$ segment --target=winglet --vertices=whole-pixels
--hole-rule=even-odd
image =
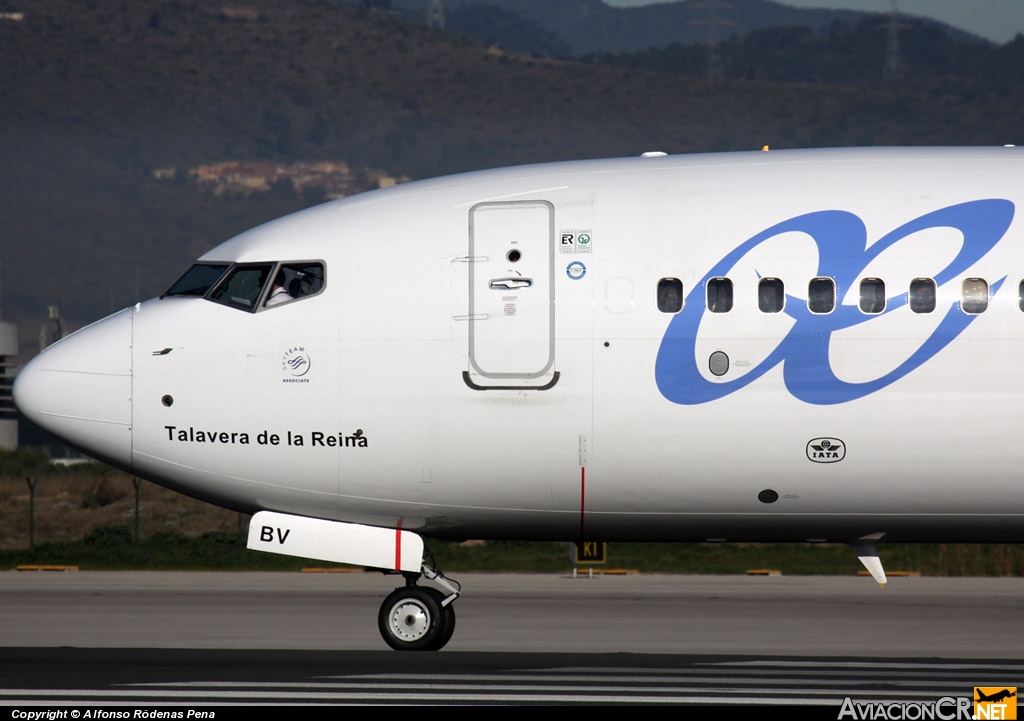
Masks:
[[[886,574],[883,567],[872,539],[872,540],[863,540],[855,542],[849,544],[852,551],[856,554],[858,558],[873,578],[879,583],[880,587],[884,587],[887,582]]]

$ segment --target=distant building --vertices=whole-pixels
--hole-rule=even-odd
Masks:
[[[51,345],[66,336],[63,320],[60,315],[59,306],[51,304],[48,308],[48,318],[41,328],[39,336],[39,348],[40,352],[44,350]]]
[[[244,6],[223,6],[220,12],[222,17],[227,19],[255,21],[260,19],[260,12],[256,8]]]
[[[345,162],[325,161],[302,161],[285,165],[264,161],[223,161],[199,166],[189,170],[189,176],[194,178],[199,188],[220,195],[247,195],[258,192],[269,192],[279,181],[290,181],[297,194],[312,189],[322,189],[325,199],[336,199],[378,187],[378,178],[387,177],[384,171],[366,169],[355,173]],[[153,173],[155,178],[162,179],[172,179],[169,175]],[[402,176],[394,182],[408,182],[408,177]]]
[[[18,424],[17,413],[14,407],[12,393],[12,388],[17,369],[15,359],[18,353],[18,337],[16,323],[0,322],[0,449],[7,450],[15,450],[18,446]]]

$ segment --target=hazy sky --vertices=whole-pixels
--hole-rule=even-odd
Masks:
[[[934,18],[1003,44],[1019,33],[1024,33],[1024,0],[898,0],[899,11],[909,14]],[[838,8],[880,12],[888,12],[891,8],[891,0],[775,0],[781,4],[797,7]],[[606,4],[617,6],[633,6],[651,4],[667,0],[605,0]]]

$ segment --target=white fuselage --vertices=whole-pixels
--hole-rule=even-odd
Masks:
[[[1024,275],[1024,230],[1013,212],[1024,200],[1024,156],[1019,149],[830,150],[663,157],[554,164],[475,173],[416,183],[322,205],[246,232],[202,256],[201,263],[308,263],[323,266],[323,287],[315,294],[254,312],[194,295],[156,298],[84,329],[43,353],[23,371],[15,390],[20,410],[73,445],[144,478],[221,505],[410,530],[442,538],[654,540],[836,540],[1024,541],[1024,445],[1016,440],[1024,415],[1024,318],[1017,292]],[[806,307],[812,279],[835,283],[836,308],[815,314]],[[759,283],[767,277],[785,285],[785,308],[779,313],[759,309]],[[934,280],[934,311],[913,312],[907,296],[914,279]],[[708,289],[726,278],[734,295],[729,312],[712,312]],[[884,311],[860,309],[865,278],[884,290]],[[659,309],[659,294],[674,279],[682,283],[684,306]],[[967,313],[960,304],[984,282],[985,310]]]

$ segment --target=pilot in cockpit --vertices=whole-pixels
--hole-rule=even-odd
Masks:
[[[273,282],[271,291],[265,303],[265,307],[271,307],[291,300],[292,296],[285,287],[285,272],[282,267],[278,272]]]

